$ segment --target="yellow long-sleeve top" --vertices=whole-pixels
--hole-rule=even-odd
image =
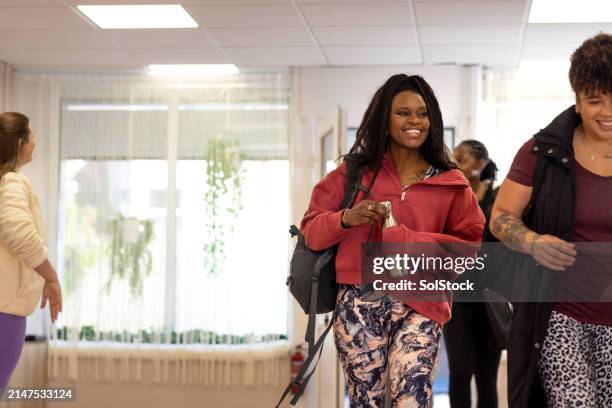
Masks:
[[[11,172],[4,175],[0,181],[0,312],[20,316],[30,315],[35,309],[41,297],[44,280],[33,268],[41,264],[47,259],[48,253],[45,241],[46,232],[39,205],[38,198],[33,192],[31,184],[25,175],[18,172]]]

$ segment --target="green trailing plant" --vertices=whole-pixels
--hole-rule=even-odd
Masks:
[[[124,236],[123,226],[126,219],[120,214],[109,223],[110,240],[109,253],[110,272],[109,279],[106,285],[107,291],[110,291],[113,281],[127,280],[129,285],[131,295],[134,297],[140,297],[142,293],[144,279],[149,276],[152,270],[152,257],[150,246],[153,239],[153,220],[136,220],[137,224],[136,239],[131,242],[127,242]]]
[[[73,196],[67,200],[65,233],[63,289],[67,298],[71,296],[82,282],[86,272],[100,261],[103,249],[100,243],[100,238],[96,230],[96,221],[98,217],[98,210],[95,206],[88,205],[81,208],[78,206]]]
[[[205,264],[205,270],[209,273],[215,275],[222,271],[226,255],[226,243],[234,231],[240,208],[241,190],[241,182],[240,159],[237,142],[225,142],[222,138],[217,137],[210,140],[207,147],[207,153],[205,161],[206,179],[207,184],[204,199],[206,216],[205,220],[207,235],[204,246]]]

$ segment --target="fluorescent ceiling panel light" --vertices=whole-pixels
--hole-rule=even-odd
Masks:
[[[612,1],[608,0],[533,0],[532,3],[528,23],[587,23],[612,22]]]
[[[240,73],[238,69],[234,64],[153,64],[148,66],[149,71],[151,75],[164,76],[204,76],[227,75],[232,75]]]
[[[198,24],[187,12],[181,5],[173,4],[168,5],[78,5],[77,8],[88,18],[99,27],[103,29],[142,29],[165,28],[197,28]]]

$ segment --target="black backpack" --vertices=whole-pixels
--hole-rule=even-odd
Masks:
[[[300,305],[304,311],[309,316],[305,339],[308,344],[308,355],[295,379],[289,383],[276,406],[278,408],[294,385],[298,390],[291,401],[291,405],[295,405],[303,393],[309,380],[313,375],[322,353],[322,346],[326,336],[332,327],[332,320],[315,343],[314,339],[316,314],[328,313],[334,310],[338,288],[336,282],[335,261],[338,245],[319,251],[313,251],[306,246],[304,237],[296,226],[292,225],[289,231],[292,237],[298,236],[298,240],[290,264],[290,273],[286,282],[292,295]],[[345,186],[344,196],[339,208],[350,208],[354,203],[360,189],[368,195],[375,178],[366,190],[361,185],[361,181],[363,170],[351,156],[345,156],[347,182]],[[308,369],[318,352],[318,356],[310,373],[305,375]]]

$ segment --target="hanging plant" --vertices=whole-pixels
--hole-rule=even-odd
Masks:
[[[131,295],[139,298],[142,294],[142,287],[144,279],[151,274],[152,268],[152,256],[150,248],[150,244],[153,238],[153,220],[138,220],[135,218],[125,218],[120,214],[109,223],[110,237],[109,257],[110,265],[110,272],[109,279],[106,285],[107,291],[110,291],[113,281],[115,280],[119,281],[127,279],[129,286]]]
[[[63,287],[66,297],[71,296],[82,282],[85,275],[90,269],[99,262],[102,254],[102,248],[99,243],[101,240],[96,229],[96,222],[99,213],[98,208],[90,205],[82,207],[78,206],[74,197],[70,196],[67,200],[66,209],[66,217],[64,255]]]
[[[204,198],[206,216],[205,223],[208,234],[204,245],[205,269],[209,274],[216,274],[222,271],[226,255],[226,244],[234,230],[241,206],[240,201],[241,189],[240,159],[237,142],[227,142],[217,136],[209,141],[205,163],[206,169],[206,190]]]

